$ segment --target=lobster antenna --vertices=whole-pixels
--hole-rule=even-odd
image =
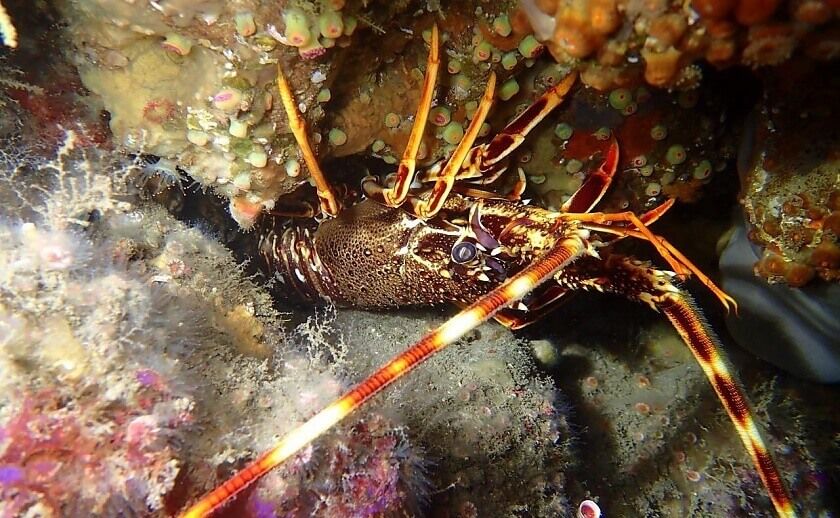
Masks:
[[[688,293],[673,283],[674,273],[656,269],[624,258],[613,262],[580,262],[559,274],[557,280],[561,284],[573,289],[593,289],[598,291],[615,293],[648,305],[653,309],[665,314],[690,350],[706,376],[726,411],[749,455],[764,485],[779,516],[789,518],[796,516],[794,506],[780,474],[758,429],[752,408],[744,391],[726,360],[721,343]],[[634,233],[625,235],[640,237]]]
[[[742,442],[745,446],[779,516],[787,518],[792,518],[796,516],[793,504],[784,483],[753,418],[753,412],[744,391],[731,371],[725,358],[719,341],[698,309],[692,298],[682,289],[676,293],[670,293],[655,304],[668,318],[686,343],[707,377],[727,412]]]
[[[538,261],[524,269],[428,334],[402,353],[396,356],[373,374],[301,425],[291,431],[273,447],[218,487],[207,494],[182,514],[182,518],[195,518],[207,516],[264,475],[336,425],[372,397],[427,359],[459,339],[465,334],[490,318],[498,311],[517,302],[539,285],[582,255],[593,253],[587,243],[588,232],[584,230],[571,232],[571,236],[559,241]]]

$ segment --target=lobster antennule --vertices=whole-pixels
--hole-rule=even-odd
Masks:
[[[272,448],[215,489],[208,493],[181,515],[182,518],[195,518],[207,516],[290,457],[337,424],[375,395],[430,357],[456,341],[465,334],[490,318],[500,310],[517,302],[535,288],[581,256],[593,253],[587,241],[588,233],[584,230],[569,232],[569,237],[560,240],[537,261],[510,278],[425,336],[415,344],[391,360],[366,379],[301,425],[291,431]]]
[[[495,73],[491,72],[484,94],[466,132],[447,162],[435,183],[427,200],[413,197],[409,197],[407,200],[412,212],[423,220],[428,219],[436,215],[442,208],[454,184],[458,172],[462,167],[477,137],[492,104],[494,96],[496,79]]]
[[[411,131],[401,160],[398,166],[394,185],[389,188],[381,186],[372,178],[367,178],[362,182],[363,189],[368,197],[384,205],[394,207],[399,206],[404,203],[409,194],[410,187],[414,180],[416,172],[416,160],[421,145],[426,124],[431,109],[440,62],[439,43],[439,31],[436,23],[432,26],[431,38],[429,44],[430,48],[420,98]]]

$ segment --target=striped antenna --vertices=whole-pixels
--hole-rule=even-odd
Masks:
[[[182,518],[195,518],[207,516],[253,483],[337,424],[375,395],[427,359],[493,316],[496,312],[517,302],[539,285],[576,259],[588,252],[584,231],[570,231],[569,236],[559,241],[539,260],[524,269],[425,336],[414,345],[395,357],[373,374],[301,425],[290,432],[272,448],[218,487],[207,494],[182,514]]]
[[[719,341],[697,309],[692,298],[684,292],[672,293],[656,304],[670,320],[688,346],[712,385],[734,425],[741,440],[746,448],[779,516],[786,518],[792,518],[796,516],[793,504],[779,472],[758,430],[747,397],[729,368],[722,353]]]

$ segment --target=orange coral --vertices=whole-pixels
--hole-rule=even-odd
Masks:
[[[666,46],[673,46],[678,43],[685,33],[688,25],[686,20],[681,14],[675,13],[669,13],[657,18],[652,21],[648,30],[649,35],[657,39],[661,43]]]
[[[731,39],[713,39],[709,44],[705,56],[706,60],[715,65],[720,66],[729,64],[733,62],[737,50],[736,43]]]
[[[535,1],[534,4],[541,12],[554,17],[556,23],[553,36],[547,44],[552,54],[559,60],[569,57],[579,59],[585,58],[591,55],[605,42],[607,37],[621,26],[622,18],[618,11],[616,0],[571,0],[563,3],[544,1]]]
[[[827,3],[822,0],[794,0],[791,4],[791,12],[793,17],[799,21],[815,25],[820,25],[826,23],[832,19],[834,13],[832,9]]]
[[[735,0],[692,0],[691,6],[703,17],[716,18],[724,18],[728,16],[735,7]]]
[[[750,26],[766,21],[773,15],[781,0],[739,0],[734,14],[736,19],[740,24]]]
[[[768,65],[777,65],[787,60],[791,55],[796,45],[796,41],[793,34],[792,29],[788,24],[774,24],[758,25],[750,28],[748,35],[749,42],[742,52],[742,62],[753,67],[758,67]]]
[[[681,53],[673,47],[670,47],[662,52],[657,52],[646,49],[642,51],[642,55],[645,60],[645,78],[648,83],[654,86],[665,87],[671,84],[676,77],[680,67],[679,64]]]
[[[619,87],[621,78],[632,77],[631,68],[642,74],[650,85],[665,88],[689,89],[699,82],[701,69],[692,63],[702,58],[719,67],[741,63],[756,67],[779,64],[787,60],[800,45],[809,57],[826,60],[840,56],[840,26],[837,16],[840,11],[840,0],[788,0],[782,7],[782,0],[691,0],[691,9],[686,9],[683,3],[663,0],[522,0],[514,18],[528,19],[536,35],[546,46],[557,61],[580,68],[583,82],[600,90]]]

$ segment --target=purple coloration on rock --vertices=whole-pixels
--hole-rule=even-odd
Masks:
[[[0,466],[0,483],[5,485],[17,483],[23,479],[24,474],[22,469],[18,467],[14,466],[4,465],[6,466]]]
[[[275,512],[272,504],[261,499],[257,498],[252,498],[249,502],[249,507],[250,515],[254,518],[277,518],[277,514]]]
[[[147,387],[151,387],[155,385],[159,382],[159,377],[154,371],[147,369],[142,369],[137,371],[136,376],[137,381],[142,385]]]

